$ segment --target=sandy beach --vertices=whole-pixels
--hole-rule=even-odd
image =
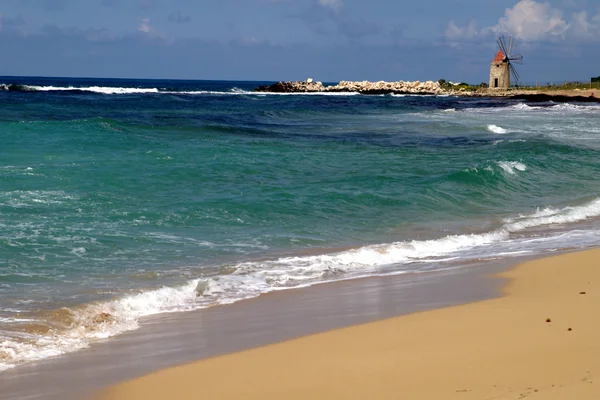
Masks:
[[[600,250],[591,250],[527,262],[501,275],[509,279],[501,298],[409,315],[332,331],[198,362],[157,372],[107,389],[99,394],[99,399],[193,399],[197,398],[294,399],[308,398],[449,399],[596,399],[600,397],[599,377],[600,369],[600,321],[596,318],[600,295]]]

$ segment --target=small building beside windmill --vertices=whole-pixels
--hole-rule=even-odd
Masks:
[[[490,70],[490,74],[489,89],[499,89],[506,90],[510,88],[510,65],[507,58],[500,49],[492,62]]]

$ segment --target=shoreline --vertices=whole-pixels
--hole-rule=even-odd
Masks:
[[[334,282],[286,291],[276,292],[231,304],[187,312],[156,315],[141,320],[139,329],[96,343],[88,348],[5,371],[0,386],[0,393],[6,393],[13,398],[77,400],[94,391],[156,371],[199,360],[250,349],[335,329],[417,312],[499,296],[501,281],[489,275],[506,269],[519,260],[505,259],[473,264],[463,269],[381,277],[371,277]]]
[[[569,398],[588,399],[597,398],[600,393],[597,377],[600,372],[600,349],[597,344],[600,324],[594,317],[600,296],[600,249],[594,249],[528,261],[498,276],[510,280],[503,291],[504,296],[463,305],[426,311],[340,329],[205,360],[161,371],[103,390],[98,398],[104,400],[132,399],[195,398],[199,391],[210,398],[303,398],[397,398],[398,392],[407,398],[481,399],[486,398],[504,399],[531,398],[558,399]]]
[[[566,102],[570,101],[583,102],[600,102],[600,89],[563,89],[559,87],[553,88],[526,88],[496,89],[480,88],[474,91],[460,86],[443,86],[438,82],[429,81],[423,82],[418,81],[412,82],[399,81],[395,82],[342,81],[334,85],[325,85],[321,82],[316,82],[309,78],[307,81],[282,81],[269,85],[257,86],[254,91],[258,93],[310,93],[314,94],[325,93],[358,93],[364,95],[384,95],[389,94],[400,95],[453,96],[479,98],[481,97],[500,98],[511,100],[522,100],[532,102]]]

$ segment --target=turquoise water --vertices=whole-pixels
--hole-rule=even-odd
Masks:
[[[599,245],[600,105],[539,103],[477,98],[338,95],[276,95],[251,93],[260,82],[166,81],[3,78],[0,94],[0,270],[0,370],[88,346],[92,341],[137,328],[139,317],[163,312],[183,311],[250,298],[267,292],[356,277],[467,268],[472,261],[539,254]]]

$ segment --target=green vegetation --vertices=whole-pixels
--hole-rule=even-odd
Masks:
[[[556,84],[551,82],[541,82],[535,85],[513,85],[510,89],[515,90],[550,91],[557,90],[600,90],[600,77],[590,79],[590,82],[579,82],[575,81],[571,82],[565,82]],[[463,82],[459,83],[453,83],[441,78],[438,82],[442,88],[446,90],[465,91],[469,91],[474,92],[488,87],[487,83],[483,82],[478,85],[471,85]]]
[[[467,83],[463,82],[457,83],[449,82],[444,79],[441,79],[437,81],[443,89],[446,90],[465,91],[469,91],[473,92],[483,87],[487,87],[487,84],[483,83],[479,85],[471,85]]]
[[[596,82],[593,78],[591,82],[565,82],[560,84],[556,84],[549,82],[543,84],[539,84],[534,86],[519,86],[518,89],[523,90],[536,90],[541,91],[564,90],[586,90],[593,89],[600,90],[600,80],[596,80]]]

